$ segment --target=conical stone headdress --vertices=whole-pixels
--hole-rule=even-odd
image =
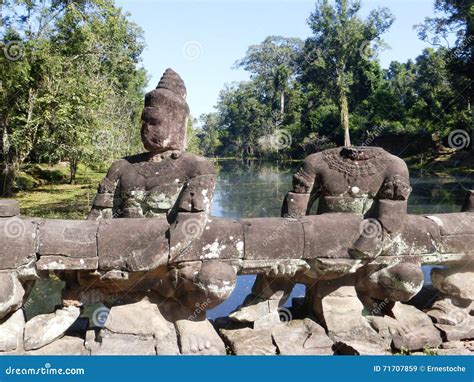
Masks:
[[[189,115],[189,108],[186,102],[186,88],[184,82],[178,74],[173,70],[168,68],[164,73],[156,88],[145,95],[145,106],[142,116],[142,140],[146,149],[150,151],[179,150],[184,150],[186,143],[186,136],[187,122]]]

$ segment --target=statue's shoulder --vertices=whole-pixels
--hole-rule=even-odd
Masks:
[[[186,152],[181,154],[180,161],[180,165],[184,167],[189,176],[194,177],[192,176],[207,175],[212,175],[216,173],[215,170],[214,165],[212,161],[202,156]]]
[[[127,156],[115,162],[116,163],[120,163],[123,165],[132,164],[142,163],[140,162],[148,161],[150,157],[150,153],[148,152],[143,152],[145,153],[134,154],[136,155]]]
[[[318,152],[311,154],[304,158],[303,162],[308,163],[317,163],[317,162],[322,160],[323,156],[322,152]]]
[[[148,152],[139,154],[128,156],[115,161],[111,165],[107,173],[107,178],[112,179],[116,179],[121,178],[122,174],[127,173],[134,164],[140,163],[146,161],[148,158]]]
[[[405,175],[408,176],[408,167],[405,161],[401,158],[397,156],[390,153],[386,152],[386,156],[387,170],[388,173],[401,173],[401,175]]]
[[[320,171],[321,171],[323,163],[324,163],[323,159],[323,155],[322,152],[318,152],[309,155],[302,160],[301,167],[307,172],[316,173]]]

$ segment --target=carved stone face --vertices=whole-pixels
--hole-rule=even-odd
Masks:
[[[142,124],[141,133],[142,141],[146,150],[155,153],[163,152],[169,150],[184,150],[186,146],[186,133],[189,114],[189,108],[185,100],[186,92],[184,83],[177,73],[171,69],[167,69],[159,83],[157,88],[147,94],[145,98],[145,107],[142,114]]]

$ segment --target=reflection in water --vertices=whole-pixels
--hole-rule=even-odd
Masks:
[[[292,173],[298,167],[298,162],[267,163],[255,161],[240,161],[231,160],[218,162],[216,166],[219,170],[219,174],[211,212],[213,216],[229,218],[271,217],[280,216],[281,204],[285,195],[291,188]],[[440,178],[419,174],[412,174],[411,181],[413,191],[409,201],[409,213],[439,213],[460,211],[460,207],[467,190],[474,188],[474,175],[457,175],[444,178]],[[55,304],[60,303],[60,293],[62,283],[47,280],[37,284],[31,298],[26,305],[27,317],[40,313],[52,312]],[[241,276],[238,280],[237,286],[230,298],[222,304],[209,312],[209,317],[213,318],[226,315],[237,307],[249,293],[255,276]],[[293,292],[292,297],[304,295],[304,287],[299,285]],[[288,304],[292,302],[290,297]]]

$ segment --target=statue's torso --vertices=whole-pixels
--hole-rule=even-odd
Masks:
[[[376,148],[370,148],[364,158],[357,159],[340,156],[340,149],[328,150],[324,151],[317,160],[318,174],[316,179],[319,195],[318,213],[335,212],[350,212],[364,215],[376,207],[379,192],[385,180],[387,163],[387,154],[384,150]]]
[[[169,156],[162,158],[154,158],[145,154],[129,158],[121,167],[117,188],[115,194],[116,206],[114,216],[128,218],[138,218],[142,217],[165,218],[168,213],[176,204],[183,189],[191,174],[186,159],[181,156],[177,158]]]

